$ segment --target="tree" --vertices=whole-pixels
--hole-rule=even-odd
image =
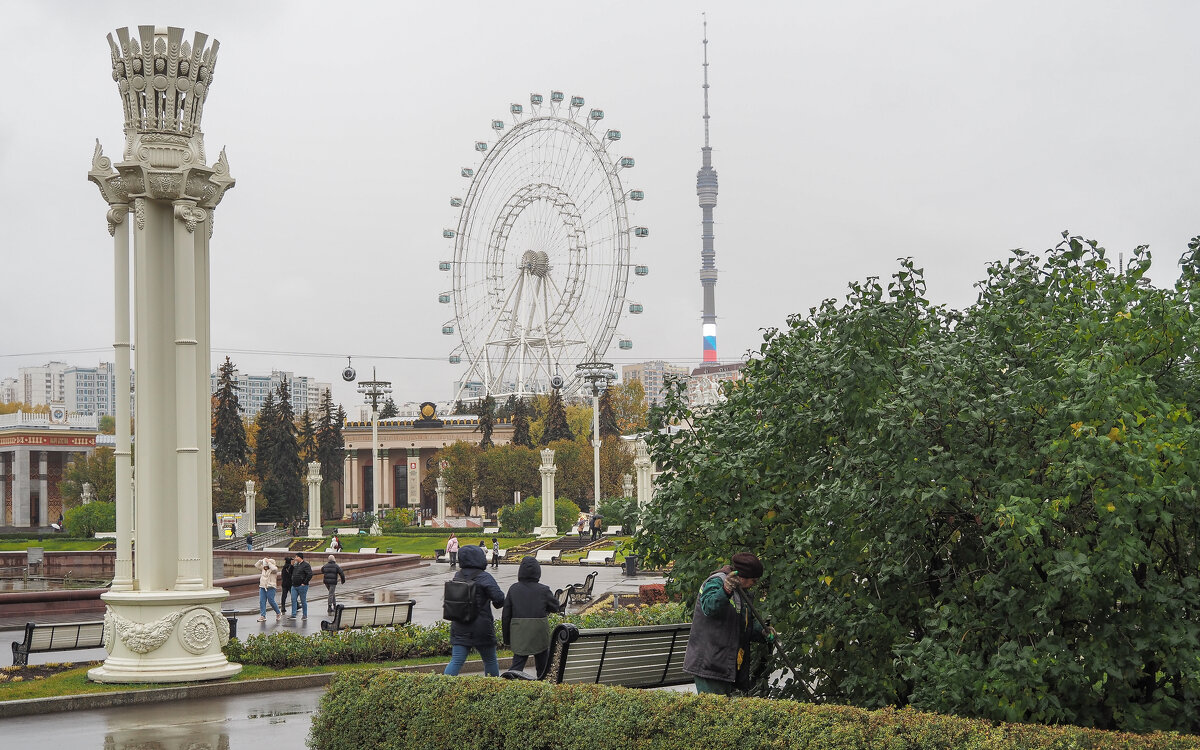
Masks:
[[[290,391],[286,381],[281,381],[275,393],[277,400],[274,410],[274,419],[265,426],[270,433],[269,450],[266,460],[266,475],[263,479],[263,493],[266,497],[267,504],[262,514],[263,521],[287,521],[298,517],[302,514],[304,500],[303,479],[304,470],[297,440],[297,432],[290,400]],[[260,452],[262,448],[262,433],[260,429]]]
[[[103,434],[110,435],[115,434],[115,417],[111,415],[101,415],[99,418],[98,425],[100,433]]]
[[[574,435],[568,425],[560,390],[553,389],[549,397],[545,422],[540,439],[540,445],[544,446],[555,441],[574,439]]]
[[[558,496],[570,499],[582,507],[590,506],[593,492],[592,448],[583,442],[572,440],[558,440],[546,446],[555,451],[554,462],[557,468],[555,479],[555,489]]]
[[[390,395],[386,400],[379,414],[379,419],[384,419],[396,417],[399,413],[398,407]]]
[[[755,549],[766,563],[762,607],[788,639],[788,656],[808,678],[793,686],[811,700],[873,707],[891,705],[1007,721],[1072,724],[1129,730],[1200,731],[1200,548],[1192,542],[1200,535],[1200,463],[1189,446],[1199,445],[1200,330],[1194,322],[1200,299],[1200,237],[1191,242],[1174,290],[1155,289],[1144,281],[1151,259],[1143,247],[1121,271],[1094,242],[1064,235],[1064,242],[1042,256],[1022,251],[989,266],[975,303],[960,313],[927,302],[923,272],[905,260],[886,288],[876,279],[852,284],[844,305],[831,300],[767,333],[743,380],[703,416],[689,413],[681,386],[669,391],[655,426],[689,425],[673,435],[651,433],[651,455],[664,468],[636,544],[652,565],[672,559],[679,589],[693,593],[705,574],[736,550]]]
[[[530,427],[528,417],[528,408],[524,399],[518,399],[514,407],[513,414],[513,434],[511,440],[511,444],[532,448],[533,444],[530,433]]]
[[[644,387],[639,380],[633,379],[628,382],[611,387],[614,415],[620,434],[633,434],[646,431],[647,425],[647,410]]]
[[[480,443],[481,448],[489,448],[493,446],[492,436],[494,425],[495,399],[488,394],[485,398],[481,399],[477,407],[478,421],[477,431],[483,434]]]
[[[83,538],[90,538],[99,532],[115,532],[115,503],[107,501],[97,501],[67,509],[64,514],[64,529],[69,536]]]
[[[212,489],[212,508],[214,512],[236,512],[245,509],[245,482],[251,478],[248,464],[239,464],[233,463],[225,464],[217,463],[214,459],[213,466]],[[256,507],[266,501],[263,494],[260,490],[256,495]]]
[[[68,508],[79,504],[84,483],[90,483],[93,488],[93,495],[98,501],[114,502],[116,497],[115,454],[113,448],[99,447],[83,457],[68,464],[62,480],[59,484],[59,490]]]
[[[248,450],[245,429],[242,419],[238,393],[240,389],[235,378],[235,368],[228,355],[219,369],[213,421],[213,459],[219,464],[242,464],[246,461]]]
[[[470,411],[464,402],[460,399],[455,401],[455,402],[452,414],[457,415],[467,414],[471,412]]]
[[[527,495],[537,492],[540,485],[540,478],[538,472],[539,460],[537,452],[531,448],[509,444],[493,447],[481,452],[477,458],[477,468],[478,486],[476,492],[476,502],[484,508],[487,515],[493,516],[498,509],[511,505],[515,491]]]
[[[477,444],[458,441],[437,452],[435,464],[438,468],[432,476],[441,476],[446,479],[447,487],[446,501],[447,507],[453,509],[461,515],[469,515],[472,507],[475,503],[475,497],[478,486],[478,477],[477,460],[482,451]],[[444,469],[439,468],[442,460],[448,464]]]
[[[324,478],[321,487],[321,502],[323,515],[328,518],[337,515],[337,494],[340,490],[344,479],[344,440],[342,432],[345,416],[340,406],[335,408],[330,392],[327,388],[321,395],[316,435],[318,461],[322,464],[322,474]]]
[[[276,431],[274,427],[277,417],[277,411],[275,403],[275,392],[269,390],[255,419],[255,451],[254,455],[255,471],[260,487],[264,486],[269,473],[270,458],[273,450],[273,442]]]
[[[601,438],[615,438],[621,434],[617,423],[614,408],[612,390],[607,388],[600,394],[599,401],[599,429]]]
[[[298,432],[298,445],[301,457],[304,463],[319,461],[319,452],[316,437],[316,426],[311,417],[310,412],[306,410],[303,415]]]
[[[505,403],[497,408],[496,413],[496,418],[502,420],[511,419],[514,417],[518,401],[520,401],[516,395],[509,395]]]

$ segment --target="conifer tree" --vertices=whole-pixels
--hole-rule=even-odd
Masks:
[[[268,505],[263,514],[264,520],[286,521],[299,516],[303,507],[303,464],[300,456],[295,423],[291,405],[290,392],[286,381],[282,381],[276,391],[277,401],[274,418],[269,425],[271,435],[270,446],[267,456],[267,475],[264,479],[264,491]]]
[[[269,472],[269,460],[272,450],[272,445],[274,438],[273,426],[276,419],[275,391],[269,391],[255,419],[255,423],[257,428],[254,467],[260,486],[264,486]]]
[[[479,419],[477,431],[482,433],[482,438],[480,442],[480,447],[485,448],[491,448],[494,444],[492,438],[494,423],[495,399],[490,395],[488,395],[478,403],[478,412]]]
[[[514,407],[513,416],[513,429],[512,444],[532,448],[533,444],[530,434],[528,414],[528,409],[524,399],[518,399]]]
[[[379,416],[380,419],[385,419],[395,417],[397,416],[399,412],[398,408],[393,399],[389,395],[380,411]]]
[[[599,429],[601,438],[618,437],[620,433],[616,419],[611,389],[606,389],[601,394],[599,400]]]
[[[322,467],[322,475],[324,479],[321,486],[322,498],[322,509],[326,515],[333,515],[337,506],[335,484],[339,490],[344,479],[344,442],[342,436],[342,428],[344,417],[339,408],[335,408],[330,391],[326,389],[321,395],[320,410],[316,432],[317,454]]]
[[[245,428],[240,415],[241,409],[238,395],[239,387],[234,377],[235,368],[228,356],[219,369],[218,386],[213,421],[213,459],[220,464],[242,464],[246,462],[248,449]]]
[[[319,454],[316,439],[316,427],[312,419],[310,412],[306,410],[303,415],[298,434],[300,455],[305,463],[315,461],[319,461]]]
[[[552,389],[549,398],[545,423],[540,443],[544,446],[558,440],[574,440],[574,435],[567,421],[565,409],[560,390]]]

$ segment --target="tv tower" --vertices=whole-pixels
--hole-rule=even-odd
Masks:
[[[716,334],[715,293],[717,273],[713,243],[713,210],[717,203],[718,177],[711,163],[711,147],[709,143],[708,78],[707,43],[707,23],[705,14],[703,43],[704,143],[702,150],[702,166],[697,175],[697,193],[702,211],[702,244],[700,277],[703,296],[702,330],[703,342],[703,364],[717,363]]]

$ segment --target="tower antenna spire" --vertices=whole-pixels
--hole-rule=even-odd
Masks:
[[[717,273],[715,265],[713,210],[717,204],[718,182],[717,172],[712,167],[710,139],[709,91],[707,45],[708,45],[706,12],[703,16],[703,50],[704,144],[702,148],[702,165],[697,175],[697,193],[702,213],[702,244],[700,277],[702,286],[703,311],[702,316],[703,364],[717,364],[716,335],[715,292]]]

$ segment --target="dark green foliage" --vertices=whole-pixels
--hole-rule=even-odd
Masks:
[[[558,750],[588,750],[609,746],[630,750],[745,750],[752,748],[802,748],[810,750],[1015,750],[1183,750],[1197,747],[1200,737],[1165,734],[1131,735],[1076,728],[1002,724],[906,710],[871,711],[845,706],[822,706],[756,698],[739,698],[591,685],[554,685],[544,682],[371,670],[339,674],[323,696],[312,722],[310,746],[330,750],[433,748],[554,748]]]
[[[302,416],[298,434],[299,452],[304,463],[319,461],[319,452],[316,437],[316,426],[311,417],[310,412],[306,410]]]
[[[559,440],[573,440],[574,436],[567,422],[565,408],[559,389],[552,389],[548,401],[546,420],[540,442],[544,446]]]
[[[264,484],[269,472],[270,457],[272,452],[272,442],[274,438],[273,425],[277,418],[277,412],[275,402],[275,391],[269,389],[262,406],[255,418],[256,432],[256,439],[254,461],[255,473],[258,477],[260,487]]]
[[[213,420],[213,459],[220,464],[243,464],[247,461],[248,448],[245,427],[242,419],[238,393],[240,389],[235,379],[235,368],[228,355],[219,369],[218,381]]]
[[[452,413],[454,415],[459,415],[471,413],[466,404],[460,399],[455,401],[454,407]]]
[[[495,399],[490,395],[488,395],[477,404],[478,424],[477,431],[481,433],[482,437],[480,443],[480,447],[485,449],[490,448],[494,445],[492,438],[494,428],[495,414]]]
[[[265,429],[269,438],[265,458],[266,475],[263,479],[263,492],[268,503],[260,516],[267,521],[288,521],[300,516],[304,503],[303,480],[304,469],[297,440],[297,432],[290,400],[290,392],[286,379],[279,384],[275,393],[277,400],[272,411],[272,420],[261,425],[259,433],[259,454],[263,453],[262,438]]]
[[[513,422],[513,434],[511,440],[511,444],[532,448],[533,444],[530,434],[529,427],[529,420],[528,407],[524,399],[518,399],[514,407],[512,416]]]
[[[391,396],[389,396],[380,410],[379,415],[379,419],[386,419],[396,417],[399,412],[398,408]]]
[[[1197,409],[1197,242],[1183,259],[1183,277],[1174,289],[1158,290],[1144,282],[1150,255],[1140,247],[1122,272],[1095,243],[1070,237],[1043,257],[1023,252],[990,266],[976,303],[960,313],[927,302],[922,272],[906,260],[886,288],[875,279],[853,284],[845,305],[828,302],[767,335],[743,382],[725,388],[726,401],[696,419],[691,430],[651,437],[652,454],[665,470],[637,543],[651,565],[675,560],[674,578],[689,597],[704,576],[739,549],[756,550],[766,563],[764,611],[773,615],[792,659],[809,675],[818,700],[871,707],[904,706],[997,720],[1072,724],[1129,730],[1200,729],[1200,523]],[[690,417],[677,388],[656,418],[679,424]]]
[[[517,406],[519,400],[516,395],[510,395],[502,405],[498,406],[495,417],[499,420],[505,420],[510,419],[514,416]]]
[[[322,465],[321,504],[323,516],[327,518],[335,517],[344,471],[344,442],[342,434],[342,427],[344,423],[344,414],[340,406],[335,407],[329,389],[322,392],[319,410],[319,416],[316,428],[317,456]]]
[[[59,485],[59,491],[69,507],[80,502],[84,483],[90,483],[93,488],[93,495],[98,500],[113,502],[116,496],[115,450],[107,447],[98,447],[89,454],[79,457],[68,464],[62,480]]]
[[[537,452],[530,448],[511,444],[492,447],[478,454],[476,464],[478,483],[475,497],[478,504],[483,506],[487,516],[492,517],[502,508],[513,506],[514,492],[519,492],[524,496],[537,492],[539,487],[538,465],[539,461]]]
[[[610,497],[603,500],[600,506],[600,511],[604,519],[604,526],[620,525],[624,527],[625,533],[631,534],[636,527],[638,520],[638,509],[636,497]]]
[[[499,509],[499,518],[502,532],[507,534],[522,535],[531,533],[533,529],[541,525],[541,497],[528,496],[518,505],[509,505]],[[559,497],[555,502],[555,524],[559,533],[568,533],[577,520],[580,512],[579,506],[567,499]]]
[[[64,528],[67,534],[73,537],[92,538],[96,532],[115,532],[115,503],[106,501],[95,501],[88,504],[70,508],[64,513]]]
[[[612,389],[607,389],[599,396],[599,428],[601,438],[613,438],[617,437],[621,434],[615,414]]]

